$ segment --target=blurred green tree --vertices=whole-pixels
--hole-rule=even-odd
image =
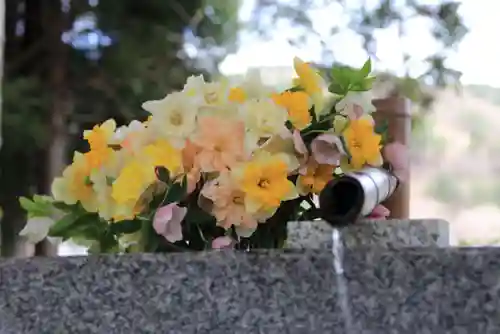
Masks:
[[[312,20],[307,11],[333,2],[345,7],[350,19],[348,28],[360,34],[369,53],[373,52],[373,30],[394,24],[398,25],[416,15],[428,18],[434,22],[434,37],[441,42],[442,48],[433,56],[428,59],[429,71],[415,81],[409,75],[402,78],[391,77],[394,95],[401,91],[416,100],[427,101],[430,95],[423,91],[419,83],[430,79],[430,84],[441,85],[452,83],[459,74],[444,66],[448,50],[467,32],[457,13],[458,5],[450,1],[433,6],[419,5],[415,0],[407,0],[403,6],[397,1],[383,0],[375,7],[348,8],[342,0],[301,0],[293,1],[271,0],[256,0],[252,17],[242,25],[238,19],[238,11],[243,0],[71,0],[7,0],[6,4],[4,97],[3,130],[4,144],[0,153],[0,205],[5,210],[1,225],[2,239],[2,255],[13,256],[17,234],[22,227],[25,218],[17,203],[18,196],[36,193],[49,193],[52,178],[59,174],[70,157],[71,149],[83,149],[81,130],[112,116],[120,125],[134,118],[147,116],[140,110],[140,102],[152,98],[158,98],[173,89],[180,88],[187,75],[197,73],[216,74],[219,62],[238,48],[238,31],[242,29],[253,30],[265,38],[279,20],[286,19],[294,26],[302,28],[289,43],[301,43],[314,32]],[[42,243],[37,249],[38,254],[51,253]],[[332,35],[339,27],[332,27]],[[325,53],[325,61],[331,61]]]

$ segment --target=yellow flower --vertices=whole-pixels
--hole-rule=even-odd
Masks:
[[[294,59],[294,67],[295,71],[298,76],[297,81],[299,85],[312,99],[314,104],[314,108],[316,116],[320,114],[324,106],[323,88],[325,85],[324,81],[317,71],[311,67],[308,63],[306,63],[296,56]]]
[[[363,165],[368,164],[374,166],[380,166],[382,163],[382,158],[380,150],[381,146],[381,135],[374,132],[374,124],[367,118],[362,118],[355,120],[351,120],[343,133],[347,148],[351,156],[351,160],[350,164],[353,169],[359,169],[363,167]]]
[[[90,146],[90,151],[85,154],[85,158],[90,169],[98,168],[104,164],[109,159],[113,152],[113,149],[108,146],[114,134],[116,128],[116,124],[114,120],[110,119],[105,122],[101,125],[94,126],[92,130],[88,130],[84,131],[84,139],[87,140]]]
[[[276,134],[281,133],[285,128],[286,130],[285,124],[288,118],[286,109],[277,105],[272,99],[268,98],[266,99],[254,100],[250,100],[244,103],[241,108],[242,116],[245,122],[246,127],[249,129],[250,135],[255,137],[255,141],[261,138],[268,138]]]
[[[156,176],[154,167],[138,158],[133,159],[125,165],[118,177],[113,183],[112,188],[112,196],[118,205],[124,205],[130,208],[135,207],[139,200],[142,194],[146,191],[148,187],[156,181]]]
[[[100,168],[93,170],[90,175],[90,179],[91,181],[98,200],[98,213],[101,218],[109,221],[116,214],[117,204],[112,195],[112,183],[117,178],[120,173],[124,163],[130,158],[129,152],[125,150],[114,151],[109,160]]]
[[[144,152],[145,156],[149,159],[148,164],[154,167],[163,167],[169,170],[169,171],[172,176],[177,174],[181,171],[182,163],[182,158],[181,151],[176,149],[166,140],[160,139],[144,148]]]
[[[63,172],[62,177],[55,178],[52,184],[52,193],[55,200],[63,202],[69,205],[72,205],[80,202],[84,209],[90,212],[97,212],[98,202],[96,195],[91,182],[87,162],[83,154],[75,151],[73,162],[71,165],[67,166]]]
[[[196,120],[198,112],[198,107],[192,97],[189,97],[186,93],[180,92],[176,92],[170,94],[162,100],[150,101],[145,102],[142,106],[145,110],[151,113],[153,117],[149,123],[148,129],[151,128],[160,136],[171,141],[176,146],[183,147],[185,143],[185,139],[189,137],[195,130],[196,126]]]
[[[288,113],[288,118],[289,120],[295,128],[301,130],[308,126],[311,122],[311,116],[309,112],[310,107],[309,96],[305,93],[301,91],[293,92],[287,91],[280,94],[276,94],[272,97],[275,103],[287,109]]]
[[[91,148],[97,148],[106,147],[109,141],[112,137],[116,128],[116,123],[113,119],[109,119],[100,125],[95,125],[92,130],[85,130],[83,135],[85,139],[89,142]]]
[[[229,92],[228,99],[231,102],[242,103],[247,99],[247,95],[245,91],[242,88],[238,87],[233,87],[235,88],[231,88]]]
[[[245,164],[240,171],[237,172],[237,181],[241,189],[245,194],[245,208],[251,215],[255,214],[264,218],[270,217],[280,205],[282,201],[290,200],[298,196],[296,189],[293,183],[288,180],[288,167],[285,161],[281,159],[278,155],[271,155],[263,154],[256,157],[251,161]]]
[[[155,171],[155,167],[164,167],[168,169],[173,176],[182,171],[182,165],[181,152],[177,150],[167,141],[161,139],[145,147],[134,157],[127,162],[112,185],[111,195],[116,203],[114,215],[115,220],[122,219],[133,216],[141,211],[142,207],[147,205],[153,194],[164,189],[159,189],[162,187],[156,183],[157,179]]]
[[[326,185],[333,177],[333,173],[336,167],[331,165],[318,164],[314,162],[310,162],[308,166],[305,175],[299,175],[297,182],[297,186],[301,195],[305,195],[309,193],[318,194],[323,190]]]

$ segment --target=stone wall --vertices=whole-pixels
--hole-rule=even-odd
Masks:
[[[355,249],[346,249],[342,263],[344,275],[334,271],[330,251],[294,250],[243,253],[232,251],[159,255],[138,254],[134,255],[63,258],[40,258],[0,261],[0,334],[116,333],[229,334],[264,333],[268,334],[339,333],[357,334],[362,333],[500,333],[499,300],[500,249],[409,248],[391,249],[379,247],[359,247]]]
[[[368,246],[414,247],[445,247],[450,245],[450,238],[449,223],[443,220],[435,219],[429,219],[425,220],[390,220],[386,221],[374,220],[364,220],[356,223],[346,228],[340,230],[345,247]],[[297,222],[290,222],[288,225],[288,233],[287,248],[330,249],[332,244],[332,229],[328,224],[320,220],[315,221]]]

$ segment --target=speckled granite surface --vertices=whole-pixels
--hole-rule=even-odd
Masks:
[[[346,248],[354,248],[360,246],[372,246],[397,248],[404,247],[445,247],[450,245],[450,234],[449,223],[443,220],[437,219],[412,219],[408,220],[389,220],[385,221],[377,220],[366,220],[360,221],[341,230],[342,237]],[[330,249],[332,242],[331,233],[332,229],[325,221],[307,221],[303,222],[288,222],[288,233],[287,248]]]
[[[349,333],[441,333],[500,333],[500,249],[406,248],[394,251],[382,248],[360,248],[345,251],[344,276],[336,275],[333,270],[331,253],[321,251],[302,251],[242,253],[232,251],[167,255],[137,255],[0,261],[0,333],[12,334],[35,333],[100,333],[104,334],[127,333],[170,333],[174,334],[207,333],[215,334],[264,333]]]

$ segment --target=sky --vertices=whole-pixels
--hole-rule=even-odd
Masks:
[[[309,12],[313,20],[314,29],[320,37],[311,37],[304,46],[297,48],[290,46],[286,41],[288,37],[294,34],[294,30],[284,22],[275,26],[273,39],[264,42],[247,31],[240,34],[240,47],[237,53],[228,56],[220,66],[222,74],[236,74],[245,73],[249,67],[274,66],[291,66],[293,57],[298,56],[308,61],[317,61],[321,59],[321,49],[320,38],[328,45],[332,45],[331,51],[338,61],[354,66],[361,66],[368,56],[361,46],[361,39],[352,32],[346,31],[332,37],[329,32],[332,26],[329,22],[335,22],[342,26],[348,21],[340,5],[334,3],[331,7]],[[495,43],[500,27],[500,0],[462,0],[461,14],[470,31],[457,48],[457,52],[449,57],[449,65],[463,73],[462,84],[484,84],[500,88],[500,47]],[[402,50],[406,50],[413,58],[410,64],[410,75],[420,75],[426,69],[421,60],[436,50],[437,45],[429,33],[429,22],[422,20],[412,20],[406,24],[406,38],[400,39],[396,27],[376,32],[377,48],[376,57],[373,61],[376,70],[390,71],[399,74],[404,74],[405,70],[402,59]],[[242,21],[248,20],[255,0],[244,0],[239,14]],[[347,0],[347,3],[357,6],[361,5],[360,0]],[[426,4],[439,3],[438,0],[425,0]],[[369,4],[378,0],[367,0]]]

